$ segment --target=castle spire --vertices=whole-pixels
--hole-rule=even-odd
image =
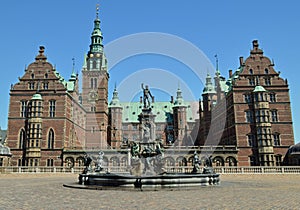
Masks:
[[[94,21],[94,27],[91,38],[91,41],[89,54],[99,53],[103,53],[103,43],[102,45],[103,38],[102,33],[100,27],[100,22],[101,22],[99,18],[99,4],[97,4],[96,9],[96,19]]]
[[[175,106],[178,105],[176,106],[181,105],[185,104],[184,103],[183,97],[182,96],[182,92],[180,88],[180,84],[178,84],[177,95],[176,97]]]

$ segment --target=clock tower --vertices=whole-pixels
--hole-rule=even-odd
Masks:
[[[84,64],[82,70],[82,94],[81,98],[83,107],[86,111],[86,141],[85,143],[86,149],[91,148],[103,149],[107,148],[107,136],[108,114],[108,83],[109,75],[107,71],[107,61],[103,49],[103,38],[102,33],[100,27],[100,20],[98,16],[99,12],[99,8],[97,5],[97,12],[96,18],[94,21],[94,27],[93,31],[91,35],[91,42],[89,51],[85,57]]]

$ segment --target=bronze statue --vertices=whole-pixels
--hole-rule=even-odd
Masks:
[[[145,86],[145,87],[144,89],[144,84],[142,82],[141,86],[143,90],[143,96],[144,108],[150,108],[151,104],[150,98],[149,98],[150,96],[153,101],[153,97],[149,89],[148,85]]]

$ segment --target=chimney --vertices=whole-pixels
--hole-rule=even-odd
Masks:
[[[239,57],[240,66],[243,66],[244,64],[244,59],[241,55],[241,57]]]
[[[229,78],[233,77],[232,76],[232,70],[229,70]]]

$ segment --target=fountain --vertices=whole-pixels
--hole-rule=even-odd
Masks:
[[[200,159],[197,152],[194,152],[193,161],[193,169],[191,173],[167,173],[164,161],[164,147],[162,141],[155,139],[156,135],[155,122],[155,116],[151,110],[151,106],[150,97],[153,98],[147,85],[145,89],[142,83],[144,105],[140,114],[138,115],[139,119],[139,139],[135,141],[129,141],[129,164],[130,166],[127,173],[110,173],[103,170],[103,159],[104,153],[100,151],[96,160],[94,169],[92,169],[91,164],[93,161],[91,157],[86,156],[84,171],[79,176],[79,184],[86,188],[103,189],[121,187],[133,189],[153,189],[187,187],[192,187],[208,185],[216,185],[220,183],[219,175],[213,172],[211,157],[206,156],[204,159]],[[202,172],[200,166],[203,162],[204,167]]]

